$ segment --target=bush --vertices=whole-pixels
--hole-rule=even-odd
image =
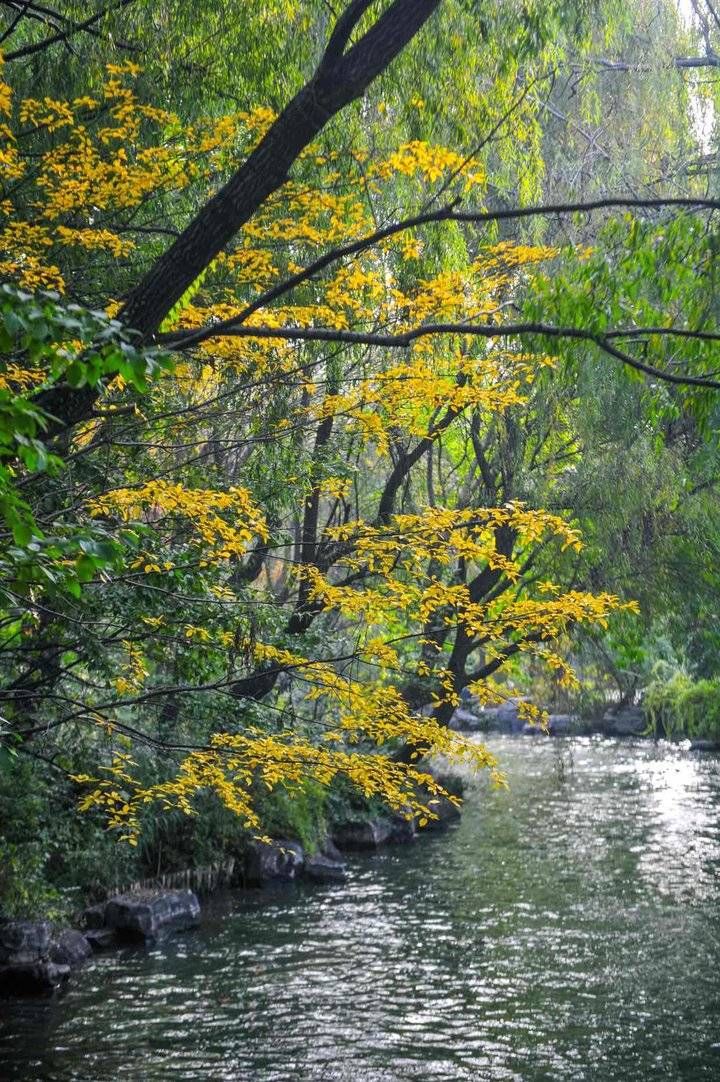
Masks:
[[[68,919],[87,901],[102,897],[106,891],[134,878],[138,855],[126,846],[119,846],[114,836],[98,820],[77,815],[74,788],[59,771],[53,771],[43,763],[6,752],[0,758],[0,916],[23,918]]]
[[[277,787],[269,793],[258,797],[257,806],[260,810],[264,831],[273,836],[299,841],[307,853],[316,853],[327,835],[327,819],[326,808],[328,797],[327,789],[314,781],[305,781],[302,786],[289,791],[282,786]]]
[[[46,873],[46,855],[40,842],[17,844],[0,838],[0,917],[12,919],[42,918],[61,921],[68,913],[68,903],[59,890],[49,882]]]
[[[686,672],[678,671],[666,680],[656,679],[646,688],[643,699],[646,714],[655,733],[669,738],[680,736],[703,739],[720,740],[720,678],[694,681]]]

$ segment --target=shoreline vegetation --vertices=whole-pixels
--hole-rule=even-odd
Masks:
[[[695,680],[683,672],[675,672],[668,679],[653,679],[638,697],[629,702],[606,702],[589,714],[580,708],[574,709],[572,700],[561,709],[548,708],[545,726],[524,718],[521,704],[528,701],[524,696],[510,697],[499,706],[476,709],[470,697],[464,697],[451,722],[458,730],[482,733],[497,731],[502,732],[557,736],[586,735],[601,735],[609,737],[643,737],[687,742],[697,750],[720,750],[720,680]]]
[[[50,995],[63,986],[74,970],[93,954],[129,945],[151,945],[171,933],[195,927],[202,916],[199,898],[223,889],[275,887],[300,881],[341,885],[346,879],[345,853],[374,852],[386,846],[414,844],[422,834],[444,831],[461,817],[456,801],[463,795],[462,778],[433,771],[451,797],[435,800],[434,819],[407,818],[387,808],[347,806],[337,821],[323,820],[323,834],[302,845],[295,836],[264,840],[237,837],[234,846],[212,865],[179,869],[129,884],[73,914],[70,925],[47,919],[0,919],[0,996]]]
[[[389,846],[410,845],[459,823],[462,806],[444,798],[437,802],[436,819],[417,821],[372,803],[346,805],[335,822],[319,815],[320,831],[301,844],[298,835],[263,840],[240,838],[212,864],[177,868],[105,891],[105,896],[75,912],[68,922],[26,916],[21,919],[0,918],[0,997],[53,995],[64,986],[74,970],[94,954],[132,945],[149,947],[172,934],[192,929],[202,921],[202,899],[221,891],[278,888],[300,882],[342,885],[346,880],[345,855],[375,852]],[[596,736],[622,740],[668,740],[682,744],[690,751],[720,753],[720,739],[686,734],[716,731],[699,723],[684,727],[674,724],[675,714],[662,715],[673,720],[670,733],[658,732],[657,715],[650,726],[648,713],[635,706],[609,710],[595,722],[567,714],[550,714],[544,727],[524,721],[520,699],[510,700],[498,707],[471,711],[468,702],[457,711],[453,724],[468,734],[481,732],[547,739]],[[461,799],[465,788],[463,776],[434,769],[433,775],[456,799]],[[651,701],[655,710],[671,710],[658,692]],[[677,684],[666,693],[673,705],[678,695]],[[683,691],[700,696],[691,681]]]
[[[76,816],[69,794],[48,785],[43,765],[21,758],[12,772],[0,773],[0,814],[7,826],[0,844],[0,920],[31,920],[70,921],[83,909],[129,887],[191,887],[202,891],[237,880],[254,879],[246,865],[253,850],[252,835],[240,829],[233,815],[208,793],[193,817],[177,812],[163,819],[149,819],[140,847],[118,846],[99,818]],[[699,751],[720,751],[719,688],[717,681],[693,681],[684,674],[674,674],[668,681],[650,683],[640,705],[610,704],[590,718],[572,710],[548,710],[546,725],[527,720],[524,696],[511,697],[495,707],[482,707],[470,695],[463,695],[449,727],[470,737],[494,733],[529,735],[538,738],[600,735],[611,738],[666,739]],[[371,848],[388,840],[410,840],[435,825],[431,819],[418,826],[419,815],[408,821],[375,798],[364,799],[347,785],[336,784],[328,789],[310,782],[291,794],[281,787],[259,796],[266,836],[288,841],[310,855],[320,854],[331,839],[340,848]],[[461,776],[446,773],[435,777],[455,795],[461,796]],[[449,814],[449,801],[443,797],[439,805]],[[11,829],[22,821],[23,831]]]

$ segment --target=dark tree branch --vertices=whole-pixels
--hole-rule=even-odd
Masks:
[[[376,520],[377,526],[386,523],[394,511],[397,494],[406,477],[415,464],[433,447],[435,439],[441,432],[445,430],[460,413],[458,409],[448,409],[444,415],[426,436],[420,440],[413,449],[402,454],[398,460],[386,481],[380,500]]]
[[[38,42],[22,47],[5,55],[5,61],[10,62],[42,51],[59,42],[67,42],[71,37],[80,32],[87,31],[108,14],[113,11],[126,7],[135,2],[135,0],[119,0],[114,4],[110,5],[81,23],[69,23],[67,29],[58,30],[55,34]]]
[[[186,332],[183,341],[185,347],[221,334],[224,330],[245,322],[250,316],[317,275],[332,264],[361,253],[398,234],[427,224],[448,221],[471,224],[480,224],[533,217],[577,213],[588,213],[596,210],[616,208],[659,209],[674,207],[689,209],[720,210],[720,199],[656,198],[612,197],[584,202],[537,205],[520,208],[507,208],[488,211],[459,211],[455,203],[393,223],[357,240],[330,250],[311,264],[268,289],[236,315],[206,328]]]
[[[271,327],[237,326],[224,331],[226,336],[295,341],[318,341],[395,348],[407,348],[421,338],[437,335],[449,334],[493,338],[533,335],[556,339],[576,340],[591,343],[624,364],[661,381],[678,385],[720,390],[720,381],[704,376],[683,375],[659,369],[613,346],[610,338],[635,337],[653,335],[679,336],[711,341],[720,340],[720,333],[656,327],[599,332],[576,328],[529,321],[503,324],[446,323],[428,323],[399,334],[384,334],[371,332],[338,330],[331,328]],[[161,336],[161,340],[179,351],[186,348],[182,335]],[[211,326],[203,329],[202,339],[219,337],[217,328]],[[197,342],[198,336],[191,331],[189,337]]]
[[[326,55],[312,79],[299,91],[241,167],[220,191],[205,205],[172,246],[158,261],[130,295],[119,318],[146,337],[153,334],[170,311],[212,261],[271,194],[285,183],[290,169],[301,152],[339,111],[362,95],[373,80],[389,65],[421,28],[438,7],[440,0],[394,0],[387,9],[355,45],[334,60]],[[357,1],[350,4],[336,26],[336,44],[342,43],[347,27],[350,31],[366,5]]]
[[[228,183],[208,202],[131,293],[118,318],[147,339],[155,333],[165,317],[206,268],[271,194],[285,183],[290,169],[302,151],[338,112],[361,95],[374,80],[408,44],[438,7],[442,0],[394,0],[357,43],[331,63],[326,56],[311,80],[300,90]],[[87,418],[91,414],[98,391],[57,386],[39,395],[36,403],[54,418],[48,430],[51,436]],[[361,4],[352,3],[338,22],[339,28],[351,11],[359,19]],[[122,6],[134,0],[120,0]]]

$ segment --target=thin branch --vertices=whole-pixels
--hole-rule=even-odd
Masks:
[[[699,198],[695,199],[680,197],[656,198],[612,197],[583,202],[571,202],[481,211],[461,211],[456,209],[457,201],[434,211],[429,211],[391,224],[348,244],[330,250],[305,268],[265,291],[236,315],[205,328],[187,332],[183,340],[184,348],[222,334],[228,329],[243,323],[253,314],[315,276],[332,264],[363,252],[385,240],[398,234],[427,224],[446,221],[474,224],[574,213],[588,213],[596,210],[616,208],[633,209],[663,209],[669,207],[689,209],[720,210],[720,200]],[[158,335],[158,341],[168,341],[167,336]]]
[[[88,30],[108,14],[113,11],[124,8],[135,2],[135,0],[117,0],[117,2],[103,9],[81,23],[70,24],[66,30],[60,30],[55,34],[38,42],[22,47],[5,55],[4,60],[8,62],[38,53],[58,42],[67,41],[72,36],[80,32]]]
[[[711,51],[708,55],[696,57],[675,57],[665,66],[681,70],[714,67],[720,67],[720,56]],[[615,61],[604,58],[599,58],[589,61],[600,71],[630,73],[646,73],[654,70],[652,66],[645,64],[635,64],[623,61]],[[573,70],[580,72],[582,69],[581,65],[573,65]]]
[[[20,21],[28,14],[28,10],[31,6],[32,0],[24,0],[17,12],[9,27],[0,37],[0,45],[2,45],[5,41],[11,37]],[[15,5],[11,5],[15,10]]]
[[[492,141],[506,123],[520,107],[532,89],[540,82],[555,79],[555,70],[533,79],[528,83],[520,94],[502,115],[491,129],[477,144],[464,159],[449,175],[437,191],[427,201],[422,208],[423,213],[444,194],[450,186],[487,144]]]
[[[590,342],[626,365],[662,381],[685,386],[698,386],[711,389],[720,389],[720,382],[703,376],[681,375],[656,368],[624,352],[611,344],[610,337],[637,336],[650,333],[661,334],[673,334],[673,328],[654,328],[649,333],[647,329],[635,328],[625,331],[600,333],[574,327],[565,327],[539,322],[520,322],[506,324],[428,323],[399,334],[385,334],[357,331],[344,331],[331,328],[273,327],[231,327],[222,332],[227,336],[294,341],[321,341],[394,348],[407,348],[416,340],[434,335],[449,334],[494,338],[533,335]],[[189,334],[190,342],[185,341],[179,334],[161,336],[161,340],[171,342],[174,349],[183,350],[196,341],[218,336],[217,328],[211,326],[203,329],[202,335]],[[680,331],[686,337],[710,338],[710,332]]]

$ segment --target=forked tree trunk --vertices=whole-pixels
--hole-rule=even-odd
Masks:
[[[285,183],[292,165],[333,116],[360,96],[412,39],[438,7],[442,0],[394,0],[355,44],[345,51],[352,32],[372,0],[352,0],[338,21],[315,74],[287,106],[249,157],[219,192],[207,202],[168,250],[159,258],[140,283],[131,292],[118,318],[149,341],[177,302],[273,192]],[[90,417],[98,394],[93,389],[57,386],[38,396],[38,404],[58,421],[50,427],[51,434]]]

